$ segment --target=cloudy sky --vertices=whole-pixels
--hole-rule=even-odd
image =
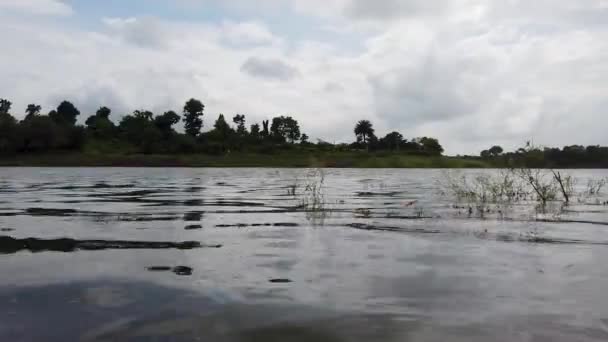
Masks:
[[[245,113],[249,123],[281,114],[293,115],[310,136],[336,142],[354,141],[353,126],[358,119],[371,119],[379,136],[396,129],[407,137],[436,136],[450,154],[476,153],[496,143],[510,149],[532,140],[539,145],[608,144],[608,0],[373,0],[0,0],[0,76],[0,96],[14,102],[13,114],[21,118],[27,103],[40,103],[46,112],[65,98],[77,104],[85,117],[103,104],[112,108],[116,119],[136,109],[180,110],[187,99],[194,96],[206,103],[205,126],[210,127],[218,114]]]

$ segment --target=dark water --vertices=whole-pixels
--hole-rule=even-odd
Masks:
[[[608,340],[608,207],[597,203],[575,204],[560,215],[528,215],[523,208],[515,208],[508,218],[467,216],[467,211],[439,194],[436,181],[444,176],[439,170],[325,170],[321,206],[309,211],[311,189],[320,183],[319,175],[306,176],[306,170],[245,169],[66,169],[0,168],[0,341],[604,341]],[[577,171],[572,174],[581,179],[608,175],[608,171]],[[299,183],[293,195],[292,184]]]

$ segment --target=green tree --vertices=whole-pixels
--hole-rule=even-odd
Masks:
[[[18,128],[17,121],[14,117],[7,112],[0,112],[0,154],[8,154],[16,152],[18,148],[18,142],[19,134],[17,131]]]
[[[202,135],[202,139],[203,138],[210,143],[205,145],[205,149],[208,153],[215,154],[220,154],[226,152],[228,148],[232,146],[233,140],[232,142],[234,131],[227,122],[223,114],[219,114],[217,119],[214,124],[214,129]]]
[[[168,111],[163,114],[155,117],[154,122],[155,126],[162,132],[165,137],[172,135],[175,131],[171,127],[176,124],[180,121],[180,116],[173,111]]]
[[[300,140],[301,144],[304,145],[309,144],[309,136],[306,134],[302,134]]]
[[[252,124],[250,128],[250,135],[254,138],[256,139],[260,137],[261,132],[260,129],[260,125],[256,123],[254,124]]]
[[[288,141],[292,143],[300,139],[301,134],[298,122],[290,116],[282,116],[273,118],[272,123],[270,130],[271,134],[276,140],[281,142]]]
[[[204,109],[205,107],[202,102],[193,98],[186,102],[183,111],[184,115],[183,120],[186,134],[195,137],[199,135],[200,131],[203,126],[203,122],[202,118],[204,114]]]
[[[266,137],[265,138],[270,136],[269,125],[269,121],[267,120],[263,120],[262,123],[263,128],[261,133],[262,137]]]
[[[162,138],[162,134],[153,121],[153,112],[141,110],[136,110],[132,115],[128,115],[122,118],[119,127],[124,137],[127,141],[140,148],[141,152],[148,153],[158,152],[162,150],[162,146],[161,142]]]
[[[355,134],[358,142],[362,142],[365,144],[367,144],[371,137],[374,136],[374,132],[373,126],[371,122],[367,120],[360,120],[356,125],[354,131]]]
[[[29,104],[26,109],[26,115],[24,119],[25,120],[27,120],[31,118],[40,114],[41,110],[42,109],[40,105],[33,104]]]
[[[270,131],[270,136],[275,140],[279,142],[285,142],[286,140],[284,129],[284,117],[282,116],[280,117],[274,117],[271,124]]]
[[[0,114],[9,114],[12,104],[13,103],[8,100],[4,99],[0,99]]]
[[[487,151],[493,156],[497,156],[501,155],[504,151],[502,147],[498,146],[493,146]]]
[[[237,125],[237,129],[236,132],[239,136],[243,136],[247,134],[247,131],[245,125],[245,116],[240,114],[238,114],[233,117],[233,122]]]
[[[286,126],[287,130],[287,134],[286,137],[292,144],[299,140],[300,140],[301,136],[300,128],[298,122],[290,117],[287,117],[287,122]]]
[[[13,125],[17,123],[17,121],[11,114],[7,113],[0,113],[0,123]]]
[[[80,112],[71,102],[67,101],[62,101],[56,110],[49,113],[49,117],[56,123],[60,125],[75,125],[77,118],[80,114]]]
[[[111,114],[111,110],[106,107],[102,107],[97,110],[96,114],[89,117],[85,122],[86,127],[88,131],[92,133],[94,137],[99,138],[109,138],[113,137],[116,131],[116,126],[109,118]]]
[[[31,117],[20,125],[20,134],[23,140],[23,150],[30,152],[42,152],[52,150],[66,145],[66,137],[58,125],[51,117],[38,115]]]
[[[110,108],[103,106],[98,109],[95,115],[97,117],[101,119],[109,119],[110,116],[112,111],[111,110]]]
[[[228,139],[232,132],[232,129],[228,123],[227,123],[223,114],[219,114],[218,118],[214,124],[214,129],[216,132],[218,136],[222,141],[223,142],[227,142]]]
[[[403,136],[398,132],[394,131],[392,132],[387,134],[385,137],[381,138],[379,142],[380,148],[383,148],[391,150],[400,150],[401,146],[405,143]]]
[[[62,139],[59,141],[63,144],[58,147],[64,149],[77,150],[81,149],[84,144],[86,140],[86,131],[84,127],[80,125],[76,125],[74,126],[69,126],[59,127],[60,134],[62,135]]]
[[[440,145],[438,140],[434,138],[424,137],[420,138],[415,139],[420,145],[422,149],[423,152],[429,155],[441,155],[444,151],[443,147]]]
[[[133,116],[143,121],[151,122],[153,119],[154,114],[150,111],[144,110],[136,110],[133,112]]]

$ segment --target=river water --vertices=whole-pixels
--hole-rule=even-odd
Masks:
[[[438,170],[261,169],[85,168],[0,168],[0,341],[570,341],[608,341],[608,209],[603,198],[571,205],[558,215],[527,214],[525,208],[514,208],[512,214],[473,215],[440,192],[445,172]],[[584,185],[587,179],[608,176],[608,171],[570,171]]]

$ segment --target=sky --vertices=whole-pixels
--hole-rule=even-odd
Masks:
[[[13,115],[21,119],[28,103],[37,103],[47,112],[65,98],[81,109],[82,122],[100,106],[110,106],[115,120],[139,108],[161,113],[168,110],[180,111],[187,98],[198,98],[206,105],[204,123],[208,130],[220,112],[228,116],[244,113],[249,124],[280,115],[292,115],[313,141],[348,142],[355,140],[353,129],[357,120],[371,120],[379,137],[396,130],[408,138],[430,136],[438,138],[448,154],[475,154],[496,144],[510,151],[530,141],[539,146],[608,145],[608,0],[565,1],[561,0],[108,0],[0,0],[0,76],[0,97],[13,101]]]

